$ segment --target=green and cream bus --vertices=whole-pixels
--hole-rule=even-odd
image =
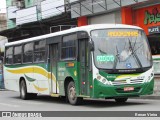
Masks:
[[[144,32],[141,28],[133,26],[116,24],[100,24],[98,25],[91,25],[74,28],[67,30],[22,40],[5,44],[5,54],[4,73],[5,87],[10,90],[19,91],[21,99],[28,99],[37,96],[37,94],[41,94],[53,96],[66,97],[70,104],[77,104],[81,102],[83,98],[96,98],[115,99],[116,102],[125,102],[130,97],[136,97],[142,95],[153,94],[154,78],[152,58],[147,38]]]

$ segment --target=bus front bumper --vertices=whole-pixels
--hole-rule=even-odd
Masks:
[[[102,83],[97,80],[94,80],[94,86],[93,93],[92,97],[95,98],[111,98],[126,97],[134,97],[142,95],[146,95],[153,94],[154,80],[153,78],[150,82],[145,83],[141,84],[123,85],[118,86],[106,85]],[[124,91],[124,87],[125,89],[126,87],[130,87],[134,88],[134,90],[128,91]]]

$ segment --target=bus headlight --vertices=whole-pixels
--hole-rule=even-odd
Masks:
[[[108,81],[104,78],[103,77],[102,83],[106,83]]]
[[[99,74],[98,73],[96,79],[102,83],[104,84],[111,85],[109,81],[105,78]]]

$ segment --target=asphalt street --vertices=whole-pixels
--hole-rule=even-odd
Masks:
[[[142,99],[127,99],[129,100],[125,103],[117,103],[113,100],[105,100],[101,99],[97,100],[91,100],[85,99],[83,103],[80,105],[76,106],[70,105],[71,104],[64,102],[66,101],[60,98],[56,98],[48,96],[40,95],[35,99],[29,100],[21,100],[19,96],[19,92],[7,91],[0,91],[0,111],[43,111],[160,111],[160,100]]]

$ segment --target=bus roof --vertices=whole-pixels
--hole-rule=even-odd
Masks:
[[[81,31],[85,31],[89,32],[89,31],[97,29],[112,28],[125,28],[138,29],[142,29],[142,28],[135,26],[120,24],[96,24],[92,25],[89,25],[80,27],[76,27],[71,29],[60,31],[53,33],[51,33],[44,35],[34,37],[21,40],[13,42],[6,43],[5,46],[9,46],[16,45],[24,43],[33,41],[47,38],[56,36],[63,35],[69,33]]]

